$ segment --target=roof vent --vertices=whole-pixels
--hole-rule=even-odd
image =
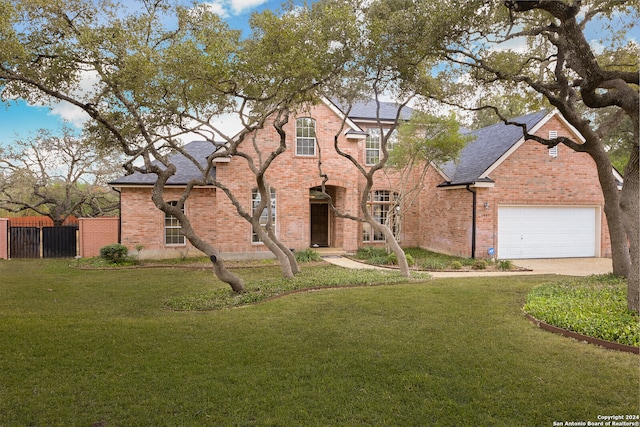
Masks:
[[[558,156],[558,147],[557,145],[553,147],[550,147],[548,151],[550,157],[557,158]],[[558,138],[558,134],[557,130],[550,130],[549,133],[549,138],[547,139],[552,140]]]

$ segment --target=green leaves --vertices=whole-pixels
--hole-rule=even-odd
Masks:
[[[469,140],[469,139],[460,133],[458,121],[453,114],[445,118],[436,116],[416,110],[410,120],[399,125],[398,132],[398,142],[389,153],[389,165],[395,168],[403,168],[414,162],[429,162],[433,161],[444,162],[455,159],[460,151]]]
[[[611,275],[605,275],[569,280],[537,287],[527,296],[527,300],[524,310],[532,316],[549,324],[586,335],[627,345],[638,346],[640,342],[640,323],[637,314],[627,310],[626,303],[626,285],[624,279]]]

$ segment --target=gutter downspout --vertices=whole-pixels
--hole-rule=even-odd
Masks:
[[[122,197],[121,190],[118,189],[114,187],[112,187],[113,190],[117,192],[119,196],[118,215],[119,219],[118,224],[118,235],[117,239],[119,244],[121,244],[122,227]]]
[[[476,244],[476,222],[477,214],[476,210],[477,192],[471,189],[471,184],[467,184],[465,189],[473,194],[472,199],[472,223],[471,258],[475,260]]]

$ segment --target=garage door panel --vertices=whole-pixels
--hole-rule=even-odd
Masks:
[[[498,211],[498,257],[505,259],[577,257],[592,257],[596,255],[596,208],[572,207],[521,207],[500,207]]]

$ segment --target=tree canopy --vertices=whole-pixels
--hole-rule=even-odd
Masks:
[[[56,226],[62,224],[69,216],[84,217],[92,217],[115,213],[119,207],[117,194],[107,186],[107,182],[121,172],[119,157],[104,150],[97,150],[89,141],[79,138],[66,127],[59,136],[42,129],[33,139],[17,141],[12,147],[4,148],[0,147],[0,208],[13,213],[34,213],[50,217]]]
[[[605,199],[605,210],[612,243],[614,273],[629,276],[629,308],[640,312],[639,254],[638,193],[639,170],[638,149],[639,132],[638,63],[640,46],[626,35],[639,23],[639,1],[622,2],[613,0],[569,1],[558,0],[516,1],[507,0],[501,5],[478,7],[482,20],[469,20],[464,35],[456,42],[446,47],[444,54],[446,68],[439,76],[446,84],[447,90],[440,98],[452,104],[475,110],[490,108],[501,120],[508,121],[504,103],[485,104],[482,94],[508,89],[509,93],[534,94],[560,111],[563,117],[581,133],[585,141],[575,141],[568,138],[547,139],[529,134],[527,129],[523,129],[524,136],[551,147],[561,143],[577,151],[589,154],[594,160]],[[623,191],[619,194],[612,170],[612,165],[606,149],[612,146],[626,149]],[[591,24],[604,26],[603,35],[596,46],[587,39],[586,32]],[[632,133],[621,133],[621,123],[632,124]]]

